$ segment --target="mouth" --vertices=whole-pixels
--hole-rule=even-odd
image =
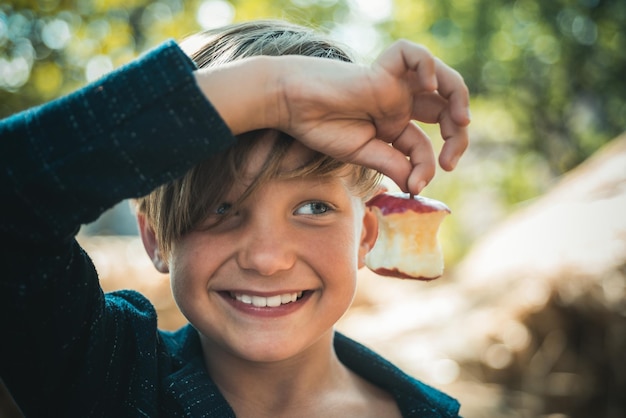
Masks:
[[[307,292],[300,291],[300,292],[285,293],[266,297],[258,295],[253,295],[236,292],[228,292],[228,296],[233,299],[245,304],[260,308],[267,307],[271,308],[296,302],[302,298]]]

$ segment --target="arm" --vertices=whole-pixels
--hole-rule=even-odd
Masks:
[[[181,175],[191,166],[210,153],[219,151],[233,143],[234,139],[210,104],[197,89],[193,76],[194,66],[173,43],[152,52],[101,80],[61,99],[11,117],[0,124],[1,151],[0,156],[0,179],[5,196],[9,193],[7,204],[0,207],[0,232],[19,243],[26,234],[38,240],[66,238],[81,224],[95,220],[102,212],[123,199],[147,193],[160,184]]]
[[[123,199],[147,193],[156,185],[179,175],[204,156],[230,145],[235,138],[196,86],[191,61],[174,45],[169,43],[105,78],[66,97],[0,121],[0,237],[8,248],[1,253],[0,298],[0,327],[5,337],[0,345],[0,375],[26,414],[76,408],[82,403],[96,405],[96,394],[104,397],[103,390],[123,390],[115,400],[127,396],[128,386],[111,365],[123,359],[112,355],[127,349],[142,331],[147,338],[155,338],[154,330],[131,330],[124,335],[123,309],[106,301],[99,286],[94,266],[73,238],[79,227]],[[127,364],[123,372],[126,377],[134,365]]]
[[[468,146],[469,94],[461,76],[421,47],[407,41],[398,41],[390,47],[369,67],[336,61],[297,56],[269,57],[256,57],[234,62],[218,68],[198,71],[196,77],[201,88],[218,110],[235,134],[261,128],[273,128],[286,132],[310,147],[340,159],[375,168],[392,178],[402,189],[417,194],[433,177],[435,170],[435,158],[430,140],[412,120],[439,124],[444,144],[438,161],[444,170],[452,170]],[[238,90],[231,89],[233,79],[237,80]]]

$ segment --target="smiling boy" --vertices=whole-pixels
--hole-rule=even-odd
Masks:
[[[377,176],[370,175],[357,191],[358,166],[338,165],[328,172],[331,160],[271,130],[243,143],[251,148],[247,160],[233,170],[243,174],[227,191],[223,202],[210,209],[205,221],[173,243],[167,263],[160,256],[154,232],[143,214],[139,214],[140,230],[148,251],[161,271],[170,273],[174,295],[181,310],[198,331],[208,372],[238,416],[306,416],[305,410],[331,411],[338,416],[400,416],[392,397],[345,367],[337,358],[333,349],[334,325],[349,307],[355,291],[357,270],[376,237],[376,217],[365,212],[363,201]],[[233,206],[259,176],[270,153],[276,151],[276,140],[286,149],[283,158],[277,159],[274,175],[259,182],[246,199]],[[212,168],[228,170],[216,160]]]
[[[8,202],[0,210],[0,233],[13,247],[1,257],[7,273],[0,278],[0,324],[10,338],[1,347],[0,375],[27,416],[308,417],[449,417],[458,415],[458,402],[407,375],[365,347],[334,331],[334,325],[349,307],[355,292],[357,271],[376,238],[376,217],[363,206],[376,188],[381,171],[411,193],[419,193],[435,172],[431,142],[410,120],[439,123],[446,142],[439,157],[441,167],[452,169],[467,146],[467,90],[459,75],[418,46],[404,41],[391,46],[371,67],[358,66],[335,44],[307,29],[275,20],[242,23],[195,36],[181,45],[194,64],[171,42],[94,84],[40,108],[21,113],[0,123],[2,173],[0,184]],[[155,310],[145,297],[129,290],[103,295],[93,264],[73,237],[81,224],[90,221],[117,202],[134,197],[142,241],[157,270],[171,274],[173,296],[190,324],[175,333],[157,331]]]

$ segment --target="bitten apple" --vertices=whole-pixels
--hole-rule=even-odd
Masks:
[[[376,273],[385,276],[409,279],[426,280],[432,280],[440,277],[443,273],[444,266],[443,255],[438,238],[439,228],[444,218],[451,212],[447,205],[440,201],[422,196],[412,196],[406,193],[380,193],[367,202],[367,206],[375,212],[378,218],[378,236],[374,246],[366,256],[365,261],[366,266]]]

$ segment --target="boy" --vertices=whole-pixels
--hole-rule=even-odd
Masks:
[[[369,68],[354,65],[342,49],[307,29],[275,20],[237,24],[190,38],[180,45],[200,69],[189,62],[178,47],[170,42],[78,93],[2,121],[2,187],[7,203],[2,209],[0,232],[13,249],[2,257],[8,272],[0,279],[1,323],[8,337],[1,350],[0,375],[27,416],[213,416],[217,417],[346,416],[457,416],[457,402],[408,376],[366,348],[333,331],[333,325],[348,308],[354,294],[356,273],[376,236],[376,219],[362,205],[376,187],[379,170],[406,190],[417,194],[434,175],[434,159],[430,142],[410,119],[440,123],[445,143],[440,156],[441,167],[452,169],[467,145],[467,90],[458,74],[412,43],[396,42]],[[138,223],[144,245],[156,268],[170,274],[174,299],[191,324],[174,333],[157,331],[155,310],[143,296],[129,290],[102,295],[92,263],[73,238],[78,228],[124,198],[136,198]]]

